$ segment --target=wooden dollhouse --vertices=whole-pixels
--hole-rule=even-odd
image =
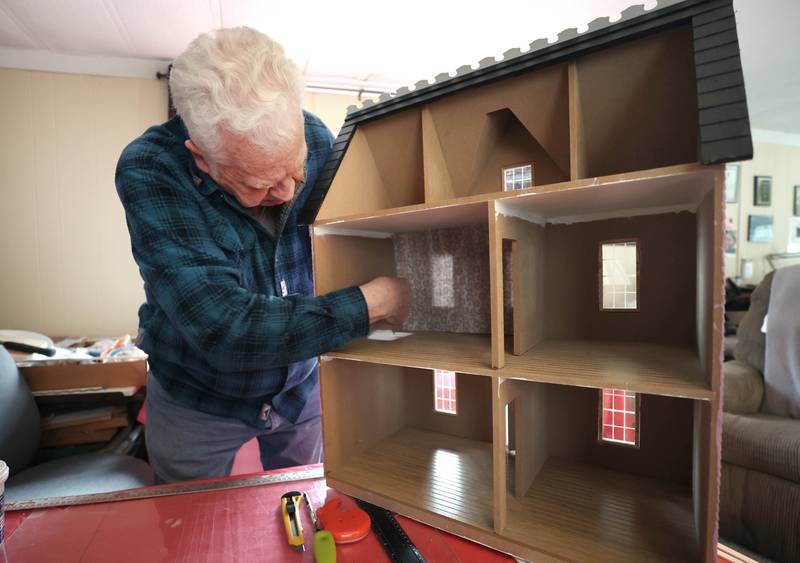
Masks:
[[[384,275],[409,277],[415,302],[402,338],[358,340],[321,358],[321,380],[327,481],[337,489],[500,550],[538,561],[714,561],[717,533],[723,297],[722,246],[724,161],[748,159],[753,153],[731,0],[691,1],[625,10],[620,21],[596,20],[585,34],[567,29],[555,44],[537,40],[528,52],[508,51],[503,61],[483,60],[479,69],[464,68],[350,111],[321,181],[328,189],[314,222],[313,239],[316,292],[322,294]]]

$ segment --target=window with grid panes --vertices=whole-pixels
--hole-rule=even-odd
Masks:
[[[606,310],[638,310],[638,242],[628,241],[601,243],[601,257],[601,309]]]
[[[621,390],[603,389],[600,393],[600,413],[599,420],[600,430],[599,434],[601,441],[632,446],[639,446],[639,435],[638,431],[639,419],[639,405],[637,393]]]
[[[503,187],[504,191],[511,191],[533,187],[533,173],[531,164],[527,164],[525,165],[511,167],[503,169]]]
[[[434,370],[434,407],[436,412],[457,415],[456,373],[452,371],[440,370]]]

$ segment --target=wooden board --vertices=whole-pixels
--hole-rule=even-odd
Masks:
[[[485,530],[492,530],[492,451],[490,443],[464,439],[414,428],[406,428],[377,443],[360,454],[352,457],[344,464],[328,471],[327,479],[355,484],[363,490],[384,495],[433,513]]]
[[[363,220],[373,221],[369,229],[395,232],[403,226],[390,221],[396,216],[413,225],[417,212],[438,209],[442,220],[466,224],[463,220],[448,218],[464,212],[459,208],[473,204],[492,201],[502,202],[521,216],[542,221],[566,223],[672,212],[680,209],[695,211],[706,194],[715,187],[715,171],[698,164],[681,164],[653,169],[537,186],[529,189],[472,196],[431,203],[337,216],[318,221],[315,226],[334,226],[338,228],[367,228],[365,224],[358,224]],[[386,217],[390,223],[383,229],[380,217]]]
[[[688,212],[630,217],[571,224],[548,225],[545,231],[544,284],[546,297],[542,322],[545,338],[576,338],[636,341],[695,347],[695,304],[696,270],[707,266],[696,262],[696,217]],[[599,248],[602,242],[637,239],[639,249],[637,311],[602,310]]]
[[[396,432],[405,425],[404,384],[404,368],[384,366],[379,371],[367,364],[334,361],[322,363],[320,367],[321,399],[323,418],[323,433],[326,467],[328,471],[349,462],[352,457]],[[380,417],[376,412],[376,405],[380,405]]]
[[[315,232],[335,234],[342,231],[355,235],[361,233],[365,236],[389,236],[393,234],[480,224],[486,224],[487,202],[466,203],[458,205],[446,204],[425,207],[408,211],[401,210],[395,213],[378,213],[349,220],[333,220],[317,224]]]
[[[545,384],[505,379],[500,379],[499,406],[515,405],[508,413],[513,415],[513,420],[508,420],[515,427],[514,438],[508,445],[515,451],[513,472],[502,471],[501,474],[505,480],[507,474],[514,477],[497,492],[504,495],[508,490],[518,497],[524,497],[549,455],[548,413],[547,404],[549,387]],[[505,459],[504,454],[501,459]]]
[[[713,394],[703,378],[702,369],[693,348],[630,342],[575,340],[544,341],[522,356],[506,355],[507,363],[503,369],[491,369],[491,344],[489,336],[444,333],[422,332],[393,342],[384,342],[361,339],[328,354],[323,358],[336,358],[383,364],[435,369],[445,369],[466,373],[525,379],[550,383],[598,388],[615,388],[662,395],[708,400]]]
[[[512,254],[513,320],[513,354],[518,355],[526,352],[543,339],[544,335],[545,304],[546,300],[545,279],[546,264],[545,259],[545,227],[514,217],[504,215],[495,208],[495,221],[490,236],[495,238],[494,245],[490,244],[490,249],[502,248],[502,239],[512,240]],[[501,320],[498,326],[504,326]],[[496,279],[497,273],[492,271]]]
[[[698,161],[697,95],[693,59],[692,28],[687,25],[583,56],[576,60],[579,106],[582,136],[586,147],[584,173],[588,176],[599,176],[607,174]]]
[[[76,427],[55,429],[42,432],[39,446],[48,448],[53,447],[61,447],[95,443],[101,442],[105,442],[113,438],[117,431],[119,426],[126,426],[127,420],[116,424],[117,427],[105,428],[100,428],[88,427],[90,428]]]
[[[492,417],[491,378],[484,376],[456,373],[457,414],[443,414],[434,410],[434,381],[433,370],[414,370],[404,379],[406,424],[411,427],[461,438],[486,442],[492,442]],[[383,369],[379,366],[372,367],[377,370]]]
[[[377,123],[363,125],[356,130],[318,215],[319,220],[355,212],[368,212],[425,202],[422,161],[421,122],[419,110],[415,109],[392,116]]]
[[[526,496],[521,499],[509,498],[508,522],[504,535],[526,545],[575,561],[664,561],[685,562],[697,559],[697,542],[694,533],[690,491],[686,488],[654,480],[551,458],[544,466]]]
[[[425,202],[429,203],[448,200],[457,197],[453,187],[451,177],[436,128],[436,124],[432,116],[429,108],[425,107],[422,112],[423,153]]]
[[[350,221],[387,217],[431,209],[446,208],[451,213],[457,213],[462,205],[499,200],[510,202],[522,208],[529,208],[541,219],[556,219],[573,221],[576,216],[581,220],[622,216],[634,216],[677,208],[696,208],[705,193],[713,187],[714,174],[705,166],[697,164],[681,164],[638,171],[538,185],[532,188],[510,192],[496,192],[455,198],[444,201],[414,204],[389,208],[362,210],[357,206],[336,215],[320,217],[315,226],[336,224],[344,229]],[[404,220],[413,220],[409,215]]]
[[[569,79],[569,114],[570,136],[570,179],[575,180],[587,177],[586,146],[586,141],[583,123],[580,88],[577,63],[573,61],[569,63],[568,73]]]
[[[569,179],[569,150],[568,83],[566,65],[556,65],[535,74],[512,78],[454,95],[427,105],[428,121],[423,130],[427,137],[423,143],[435,154],[434,169],[429,177],[432,182],[446,171],[448,177],[440,186],[426,185],[426,195],[432,197],[429,202],[437,201],[439,197],[454,197],[502,191],[501,167],[533,159],[537,181],[546,184]]]
[[[313,238],[313,256],[316,294],[321,295],[339,289],[363,284],[378,276],[395,276],[393,245],[392,240],[360,237],[333,235],[315,236]]]
[[[71,363],[47,365],[37,365],[26,367],[21,367],[20,371],[25,378],[31,391],[43,391],[97,387],[104,388],[137,387],[146,385],[147,375],[147,362],[143,360],[132,361],[82,364]]]

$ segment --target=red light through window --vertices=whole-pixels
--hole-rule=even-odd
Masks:
[[[637,445],[638,440],[637,431],[638,418],[636,393],[622,390],[615,390],[603,389],[602,394],[601,423],[601,439],[607,442],[631,445]]]
[[[457,414],[456,385],[456,375],[454,371],[438,370],[434,370],[435,411],[450,414]]]

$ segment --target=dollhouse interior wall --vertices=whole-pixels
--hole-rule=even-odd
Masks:
[[[336,428],[336,440],[326,441],[326,461],[332,467],[347,463],[350,458],[405,428],[412,428],[480,442],[490,443],[492,439],[492,410],[491,377],[462,374],[456,374],[457,402],[457,415],[434,412],[434,378],[432,370],[380,365],[342,360],[334,360],[326,364],[326,383],[322,391],[322,401],[331,427]]]
[[[502,167],[534,160],[535,183],[540,185],[570,180],[568,81],[567,66],[563,64],[543,69],[535,74],[515,77],[453,95],[428,105],[423,111],[423,132],[426,201],[430,202],[465,196],[502,191],[501,172]]]
[[[386,235],[383,239],[363,236],[331,235],[314,237],[317,275],[317,290],[320,294],[352,285],[360,285],[377,276],[397,276],[409,280],[413,296],[411,313],[402,327],[403,331],[429,331],[488,335],[491,331],[490,321],[488,228],[485,223]],[[507,304],[507,313],[510,320],[512,313],[510,300]]]
[[[602,443],[598,439],[599,389],[521,382],[525,390],[513,404],[523,411],[519,421],[525,421],[510,432],[518,441],[517,456],[521,456],[520,475],[527,480],[518,491],[524,494],[536,476],[536,463],[531,464],[530,459],[539,459],[539,465],[552,458],[581,463],[619,472],[666,481],[688,488],[692,481],[693,447],[693,400],[643,394],[641,398],[639,447]],[[534,472],[528,473],[523,468],[533,464]],[[536,409],[526,418],[524,411],[528,409]],[[509,417],[510,424],[514,426],[514,417]],[[531,434],[537,435],[532,441]]]
[[[577,135],[575,146],[575,177],[580,178],[600,176],[697,161],[697,101],[692,32],[690,26],[682,26],[580,57],[576,61],[576,79],[573,86],[576,102],[573,116]]]
[[[545,302],[544,329],[545,338],[560,338],[648,342],[692,347],[695,343],[696,259],[696,219],[693,213],[681,212],[576,223],[548,225],[545,230]],[[637,302],[638,310],[602,310],[600,286],[600,243],[621,239],[635,239],[639,246],[639,274]]]
[[[434,331],[485,334],[490,333],[490,326],[488,240],[488,231],[486,225],[468,226],[398,234],[393,237],[396,272],[398,276],[409,280],[413,297],[411,312],[402,329],[410,331]]]

